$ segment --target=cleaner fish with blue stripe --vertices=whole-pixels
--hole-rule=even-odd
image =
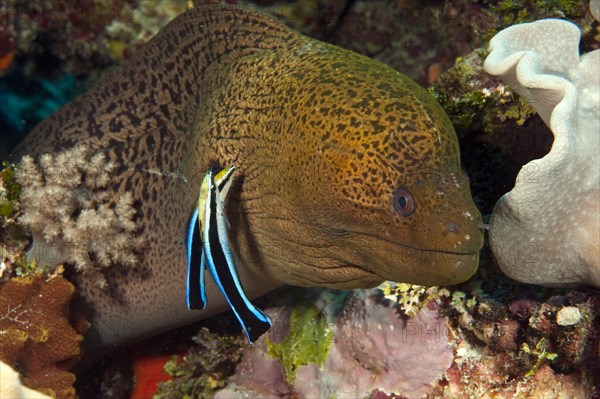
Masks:
[[[254,306],[248,299],[240,283],[237,273],[233,254],[230,248],[227,235],[227,222],[224,212],[224,203],[231,184],[231,180],[235,167],[231,166],[217,173],[212,168],[208,171],[202,182],[196,208],[193,212],[188,228],[188,233],[186,241],[188,262],[188,276],[186,290],[186,302],[189,310],[204,309],[207,303],[205,288],[205,268],[207,264],[211,275],[242,327],[249,342],[254,342],[271,327],[271,322],[268,316]]]

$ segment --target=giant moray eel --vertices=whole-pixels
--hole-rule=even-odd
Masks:
[[[468,181],[461,170],[457,139],[447,116],[435,100],[410,79],[377,61],[301,35],[260,14],[228,6],[198,7],[176,18],[127,62],[110,73],[102,82],[37,126],[13,155],[53,153],[84,143],[92,152],[103,152],[119,166],[110,190],[113,203],[127,191],[136,199],[136,223],[147,244],[140,258],[145,272],[137,275],[117,266],[110,269],[111,290],[101,289],[83,275],[75,277],[92,323],[87,345],[98,348],[122,344],[186,324],[228,309],[213,282],[207,280],[208,309],[188,312],[185,302],[186,260],[184,237],[202,178],[211,165],[236,165],[237,171],[225,210],[231,227],[230,240],[238,262],[239,275],[248,297],[257,297],[282,284],[348,289],[374,286],[386,279],[426,285],[456,284],[469,278],[476,270],[483,237],[478,224],[481,216],[472,201]]]

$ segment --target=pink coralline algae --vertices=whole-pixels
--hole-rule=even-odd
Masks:
[[[298,398],[335,397],[369,397],[375,394],[390,397],[419,398],[432,391],[434,385],[452,364],[453,351],[449,344],[445,319],[439,317],[436,309],[423,308],[414,317],[407,320],[401,316],[397,306],[375,294],[374,290],[356,290],[347,297],[341,311],[333,300],[321,311],[327,320],[327,329],[331,331],[329,351],[322,366],[312,363],[299,366],[291,384],[282,365],[267,354],[267,337],[263,337],[249,350],[228,387],[217,394],[216,398],[230,398],[240,395],[279,396],[293,393]],[[273,316],[275,326],[285,323],[285,312],[276,312]],[[336,295],[329,291],[322,291],[322,296]]]

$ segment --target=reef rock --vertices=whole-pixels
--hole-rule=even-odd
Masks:
[[[74,286],[61,276],[46,281],[40,276],[34,277],[15,277],[0,286],[0,360],[23,373],[22,383],[29,387],[60,398],[76,398],[74,386],[75,375],[67,370],[79,360],[82,334],[87,326],[84,320],[74,320],[76,329],[72,326],[69,304],[75,290]],[[2,390],[0,397],[7,398]]]
[[[488,73],[498,76],[511,86],[533,106],[554,135],[554,142],[548,154],[523,166],[517,177],[513,190],[503,196],[495,206],[491,219],[490,244],[501,268],[507,275],[522,282],[551,286],[563,286],[586,284],[600,288],[600,49],[580,56],[578,48],[581,33],[577,26],[564,20],[548,19],[509,27],[497,34],[490,42],[491,53],[487,58],[484,66]]]

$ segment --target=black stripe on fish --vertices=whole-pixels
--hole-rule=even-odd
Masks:
[[[269,317],[260,310],[253,306],[247,298],[239,281],[233,259],[233,255],[229,247],[221,199],[211,171],[209,194],[209,199],[206,204],[206,211],[204,237],[207,237],[204,246],[208,267],[215,282],[225,297],[242,327],[250,343],[255,341],[272,326]],[[226,192],[231,174],[227,174],[218,184]]]
[[[188,223],[188,227],[186,239],[187,265],[186,304],[189,310],[206,308],[206,297],[204,283],[204,269],[203,248],[198,217],[199,210],[195,209]]]

